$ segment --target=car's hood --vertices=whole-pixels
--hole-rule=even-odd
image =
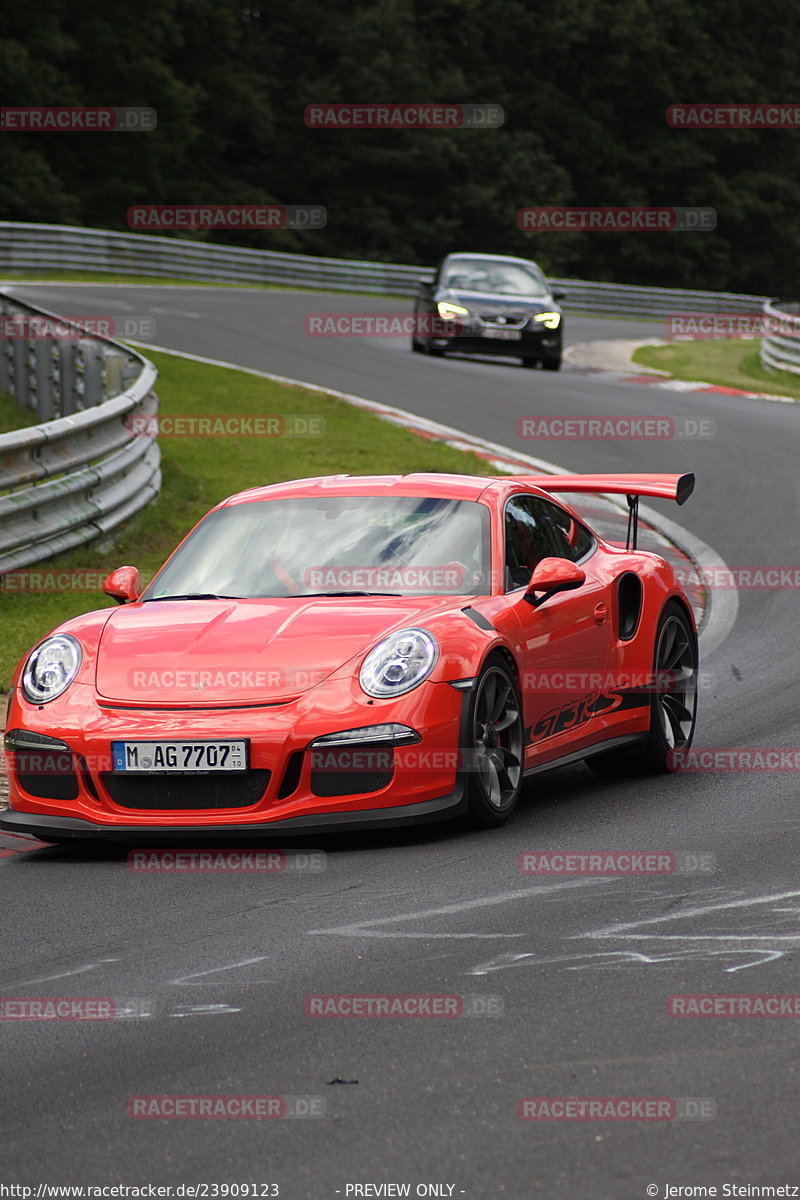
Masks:
[[[540,297],[527,296],[523,297],[448,289],[439,295],[438,299],[462,305],[473,312],[510,315],[523,313],[530,314],[546,311],[560,311],[559,307],[550,296]]]
[[[469,604],[467,597],[379,598],[344,598],[160,601],[131,604],[113,611],[102,632],[97,657],[96,687],[99,697],[112,701],[149,705],[199,705],[288,700],[312,687],[360,652],[365,652],[390,629],[418,623],[434,610]]]

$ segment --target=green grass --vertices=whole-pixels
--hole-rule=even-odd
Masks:
[[[35,410],[19,408],[12,397],[0,392],[0,434],[33,425],[38,424],[38,417]]]
[[[717,339],[675,343],[666,346],[642,347],[634,352],[633,361],[642,365],[668,371],[674,378],[699,381],[756,392],[784,395],[800,399],[800,377],[788,372],[767,370],[760,365],[757,342],[750,339]]]
[[[246,488],[292,478],[338,473],[365,474],[423,470],[486,474],[487,464],[477,457],[414,434],[313,390],[283,385],[232,369],[200,364],[170,355],[148,352],[159,370],[158,391],[161,415],[251,416],[312,414],[325,420],[325,435],[311,438],[241,437],[161,437],[163,483],[160,497],[112,535],[113,542],[78,549],[31,567],[31,571],[81,567],[105,573],[122,564],[134,564],[146,575],[152,574],[191,527],[212,506],[230,494]],[[14,666],[24,652],[55,625],[79,613],[113,605],[101,592],[5,593],[0,589],[0,624],[4,630],[0,650],[0,691],[7,689]]]

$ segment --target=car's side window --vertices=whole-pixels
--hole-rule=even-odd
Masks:
[[[566,511],[555,504],[547,504],[547,508],[551,511],[555,535],[558,544],[562,547],[557,556],[567,558],[574,562],[583,558],[593,547],[595,543],[593,538],[586,528],[577,521]]]
[[[505,515],[505,587],[507,591],[527,584],[537,563],[547,557],[559,557],[576,561],[590,551],[593,545],[593,539],[587,530],[556,504],[532,495],[519,495],[511,498],[507,504]]]

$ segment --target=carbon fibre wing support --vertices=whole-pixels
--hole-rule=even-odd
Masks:
[[[524,479],[545,491],[556,492],[621,494],[626,496],[629,510],[627,537],[627,548],[634,551],[637,545],[639,500],[642,495],[673,500],[680,506],[687,501],[694,490],[695,478],[694,473],[676,474],[655,474],[607,475],[602,474],[530,476]]]

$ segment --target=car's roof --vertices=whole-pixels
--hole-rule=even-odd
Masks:
[[[249,489],[230,497],[222,503],[227,505],[282,498],[312,497],[322,492],[329,495],[369,496],[394,495],[456,499],[475,501],[482,496],[486,501],[493,497],[502,498],[511,491],[520,490],[521,481],[512,477],[489,477],[429,472],[417,472],[403,475],[382,475],[362,476],[336,475],[295,480]],[[522,484],[526,491],[530,485]]]

